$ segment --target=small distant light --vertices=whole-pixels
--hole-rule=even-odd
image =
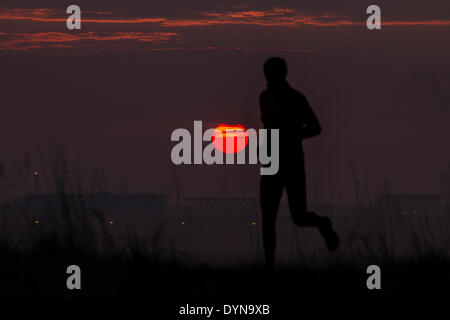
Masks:
[[[39,224],[41,222],[39,220],[35,220],[34,222],[35,224]]]
[[[111,225],[115,224],[115,221],[113,220],[111,220],[107,222]]]
[[[37,170],[33,172],[33,173],[36,177],[39,173]]]
[[[251,222],[251,225],[254,226],[256,225],[256,222]]]
[[[186,223],[183,221],[180,223],[183,225]]]

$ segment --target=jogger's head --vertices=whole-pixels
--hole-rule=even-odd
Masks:
[[[285,60],[281,58],[277,57],[272,57],[267,60],[264,65],[264,74],[266,78],[267,82],[271,83],[284,81],[287,75],[287,66]]]

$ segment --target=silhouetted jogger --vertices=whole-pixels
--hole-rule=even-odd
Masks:
[[[262,211],[263,242],[267,266],[273,266],[274,262],[276,241],[276,233],[275,229],[277,213],[283,190],[285,187],[292,219],[298,227],[317,227],[321,233],[329,250],[335,250],[339,244],[339,238],[332,228],[330,218],[318,216],[315,212],[307,211],[306,198],[306,187],[302,139],[313,137],[321,134],[321,127],[318,120],[305,97],[289,85],[286,80],[287,72],[287,66],[283,59],[274,57],[267,60],[264,66],[264,72],[267,82],[267,88],[260,96],[261,119],[266,129],[279,129],[280,137],[280,164],[278,173],[274,175],[263,175],[261,180],[260,195]]]

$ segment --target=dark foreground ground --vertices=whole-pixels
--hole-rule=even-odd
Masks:
[[[403,261],[380,257],[369,258],[365,261],[342,257],[331,264],[318,268],[299,265],[280,265],[269,271],[260,264],[238,264],[225,266],[191,263],[149,250],[137,243],[124,250],[113,249],[106,253],[100,253],[94,248],[81,247],[73,243],[65,243],[57,237],[42,237],[25,250],[3,244],[0,253],[0,280],[1,286],[0,305],[12,307],[15,311],[24,311],[48,315],[55,312],[60,315],[76,313],[80,316],[91,315],[94,309],[103,318],[108,314],[123,313],[130,319],[144,318],[151,319],[299,319],[312,312],[315,319],[328,319],[337,315],[365,319],[370,315],[378,317],[396,314],[416,314],[416,308],[430,315],[438,312],[436,308],[446,307],[450,294],[450,261],[438,255],[431,255]],[[224,305],[269,305],[271,314],[263,315],[224,314]],[[368,290],[366,286],[368,260],[374,260],[381,268],[381,290]],[[67,267],[74,264],[81,268],[81,290],[67,290]],[[186,306],[213,306],[216,311],[213,316],[197,315],[180,315],[180,309]],[[61,314],[56,311],[61,305],[65,311]]]
[[[433,255],[401,261],[385,261],[379,257],[376,262],[381,268],[381,290],[368,290],[366,286],[367,277],[366,270],[369,263],[357,262],[347,258],[324,267],[316,268],[299,265],[279,265],[273,270],[268,270],[259,264],[241,264],[222,266],[183,263],[157,253],[151,253],[138,246],[125,251],[116,251],[105,254],[100,254],[92,250],[63,245],[54,238],[36,240],[34,246],[23,251],[3,245],[0,256],[1,299],[145,299],[167,301],[207,300],[216,301],[238,300],[247,301],[252,299],[263,300],[349,300],[379,299],[386,300],[450,298],[450,261]],[[82,290],[68,290],[66,286],[66,268],[74,263],[81,268]]]

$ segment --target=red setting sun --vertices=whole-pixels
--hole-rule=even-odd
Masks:
[[[249,140],[248,135],[245,128],[241,124],[233,125],[221,124],[216,128],[212,137],[212,140],[216,148],[224,153],[237,153],[243,150],[247,145]],[[223,144],[219,143],[220,138]]]

